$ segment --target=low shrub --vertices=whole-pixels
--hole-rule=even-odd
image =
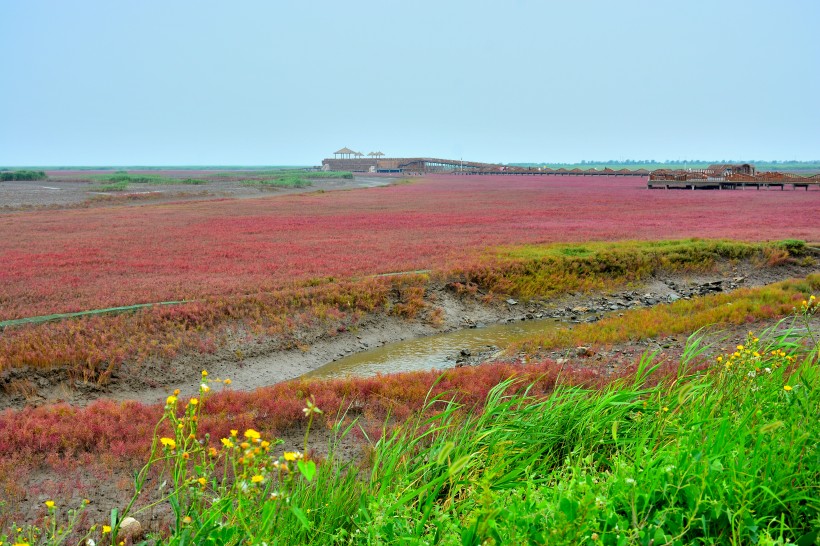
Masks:
[[[14,171],[0,171],[0,181],[31,181],[44,180],[48,178],[44,171],[20,170]]]

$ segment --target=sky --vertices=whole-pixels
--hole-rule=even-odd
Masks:
[[[138,2],[75,0],[0,0],[0,165],[316,165],[341,147],[395,157],[427,156],[490,162],[573,162],[582,160],[667,159],[820,159],[820,43],[817,39],[820,3],[813,0],[691,0],[684,2],[661,0],[544,0],[282,1],[142,0]]]

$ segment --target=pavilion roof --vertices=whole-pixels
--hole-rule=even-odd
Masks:
[[[333,153],[336,154],[352,154],[357,153],[352,150],[346,147],[345,147]]]

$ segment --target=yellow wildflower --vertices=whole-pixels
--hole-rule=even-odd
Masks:
[[[260,438],[261,437],[260,433],[253,429],[248,429],[244,432],[244,436],[249,439],[255,440]]]
[[[166,437],[162,437],[160,441],[162,445],[163,445],[171,449],[175,449],[176,445],[176,443],[174,439]]]
[[[221,441],[223,445],[227,448],[233,448],[234,446],[233,442],[230,440],[226,438],[222,438]]]
[[[215,448],[211,447],[210,447],[208,451],[209,456],[214,457],[218,456],[217,455],[217,452]]]
[[[784,390],[788,392],[793,390],[793,388],[789,385],[785,385],[784,388]]]
[[[202,370],[201,374],[203,378],[208,376],[208,372],[206,370]]]
[[[171,395],[166,400],[166,405],[172,405],[176,403],[177,399],[175,396]]]
[[[222,382],[226,385],[230,385],[231,383],[231,379],[226,379]]]
[[[194,398],[191,398],[189,402],[190,405],[195,406],[199,403],[198,399]]]
[[[260,445],[261,445],[262,448],[266,449],[270,446],[270,442],[266,441],[262,441]]]
[[[300,458],[301,458],[301,454],[298,452],[286,452],[288,451],[284,452],[284,457],[286,461],[295,461]]]
[[[102,529],[102,533],[105,534],[110,533],[111,531],[111,527],[108,525],[103,525]]]
[[[264,477],[261,475],[254,475],[251,479],[252,483],[259,483],[263,481],[264,481]]]
[[[185,516],[182,520],[183,523],[185,524],[189,524],[192,522],[192,518],[189,516]]]
[[[236,437],[238,434],[238,430],[234,429],[232,429],[230,430],[230,434],[232,437]]]
[[[206,487],[205,486],[207,482],[206,478],[202,477],[199,477],[197,481],[202,487]]]
[[[744,346],[742,345],[737,345],[737,349],[740,351],[742,351],[744,348]]]

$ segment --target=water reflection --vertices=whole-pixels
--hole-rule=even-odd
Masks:
[[[380,347],[356,353],[326,365],[305,375],[305,377],[319,377],[326,378],[352,376],[365,376],[406,371],[438,369],[443,369],[455,366],[457,356],[464,348],[475,354],[490,350],[492,346],[503,348],[526,337],[558,328],[567,326],[552,319],[543,319],[500,324],[479,328],[462,330],[387,344]]]

